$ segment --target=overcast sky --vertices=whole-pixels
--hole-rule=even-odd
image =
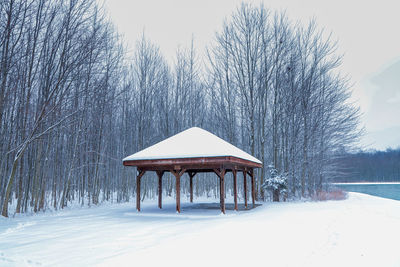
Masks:
[[[275,10],[285,10],[291,19],[306,22],[313,17],[317,20],[318,25],[327,31],[333,33],[333,37],[339,41],[339,53],[344,54],[344,61],[340,69],[342,73],[351,75],[353,85],[353,98],[361,108],[363,113],[362,122],[366,129],[366,135],[362,141],[367,148],[384,149],[388,147],[400,147],[400,1],[393,0],[365,1],[338,0],[334,1],[309,0],[271,0],[267,1],[245,1],[258,5],[263,2],[265,7]],[[172,62],[178,46],[186,47],[190,45],[192,35],[199,54],[203,53],[205,48],[213,39],[216,31],[220,30],[224,19],[229,17],[242,1],[234,0],[204,0],[200,1],[184,0],[149,0],[143,1],[129,0],[104,0],[106,9],[119,32],[124,35],[125,41],[134,47],[136,41],[144,31],[146,36],[153,42],[159,45],[162,52],[167,59]]]

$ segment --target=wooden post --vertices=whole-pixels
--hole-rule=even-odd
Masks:
[[[218,169],[214,169],[215,174],[216,173],[220,180],[220,205],[221,211],[224,215],[225,213],[225,199],[224,176],[226,172],[226,170],[222,168],[220,172]]]
[[[162,206],[162,178],[164,171],[156,171],[158,178],[158,206],[161,210]]]
[[[138,175],[136,178],[136,207],[137,211],[141,212],[140,211],[140,195],[141,177]]]
[[[234,195],[234,210],[238,211],[237,196],[237,170],[232,170],[233,175],[233,179]]]
[[[247,183],[246,176],[247,170],[243,170],[243,175],[244,181],[243,179],[244,185],[244,195],[245,207],[247,210]]]
[[[220,176],[221,184],[221,201],[220,205],[221,207],[221,211],[224,215],[225,213],[225,191],[224,180],[225,170],[222,170],[221,173],[221,178]]]
[[[193,201],[193,178],[194,177],[190,176],[190,203],[194,202]]]
[[[221,205],[222,201],[222,193],[223,195],[222,188],[222,182],[221,177],[222,176],[218,175],[219,181],[219,190],[220,202]]]
[[[136,178],[136,208],[140,213],[140,192],[141,182],[141,178],[144,174],[146,172],[142,170],[138,170],[139,172]]]
[[[176,178],[176,210],[179,214],[181,210],[180,205],[180,179],[183,174],[184,174],[185,170],[186,169],[181,169],[183,170],[171,170],[171,172]]]
[[[180,176],[176,176],[176,210],[179,214],[180,212],[180,184]]]
[[[252,203],[254,209],[255,206],[255,184],[254,169],[251,169],[250,171],[251,181],[252,199]]]
[[[193,200],[193,177],[195,176],[196,172],[189,172],[188,175],[189,173],[190,181],[190,201],[192,204]]]

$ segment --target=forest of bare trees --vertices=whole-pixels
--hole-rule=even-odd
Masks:
[[[122,158],[192,126],[204,128],[262,160],[265,167],[256,172],[257,199],[268,200],[269,192],[263,192],[262,185],[268,174],[269,165],[288,178],[288,197],[310,197],[339,175],[337,157],[354,145],[359,136],[359,109],[349,101],[351,92],[348,79],[338,74],[342,58],[336,54],[337,43],[312,20],[306,25],[293,22],[282,12],[274,12],[261,6],[241,5],[224,24],[208,47],[204,58],[199,58],[193,42],[186,47],[178,49],[173,64],[164,58],[158,46],[142,35],[137,41],[132,55],[128,54],[116,30],[106,17],[105,11],[92,0],[0,0],[0,202],[3,216],[18,213],[63,208],[72,202],[84,205],[95,205],[104,201],[129,201],[135,195],[134,168],[122,167]],[[214,175],[200,175],[194,181],[195,195],[216,195],[218,182]],[[154,197],[157,189],[155,176],[147,173],[142,183],[143,198]],[[174,179],[166,174],[163,189],[166,194],[173,195]],[[188,193],[188,179],[182,178],[182,194]],[[227,194],[232,186],[227,182]]]

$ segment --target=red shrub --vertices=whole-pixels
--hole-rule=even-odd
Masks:
[[[336,190],[328,191],[319,191],[313,196],[313,200],[319,201],[334,200],[343,200],[347,198],[346,192],[343,191],[338,189],[334,189]]]

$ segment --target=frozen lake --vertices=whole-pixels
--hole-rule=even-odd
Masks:
[[[400,183],[339,183],[334,185],[348,192],[356,192],[363,193],[375,196],[386,198],[397,200],[400,200]]]

